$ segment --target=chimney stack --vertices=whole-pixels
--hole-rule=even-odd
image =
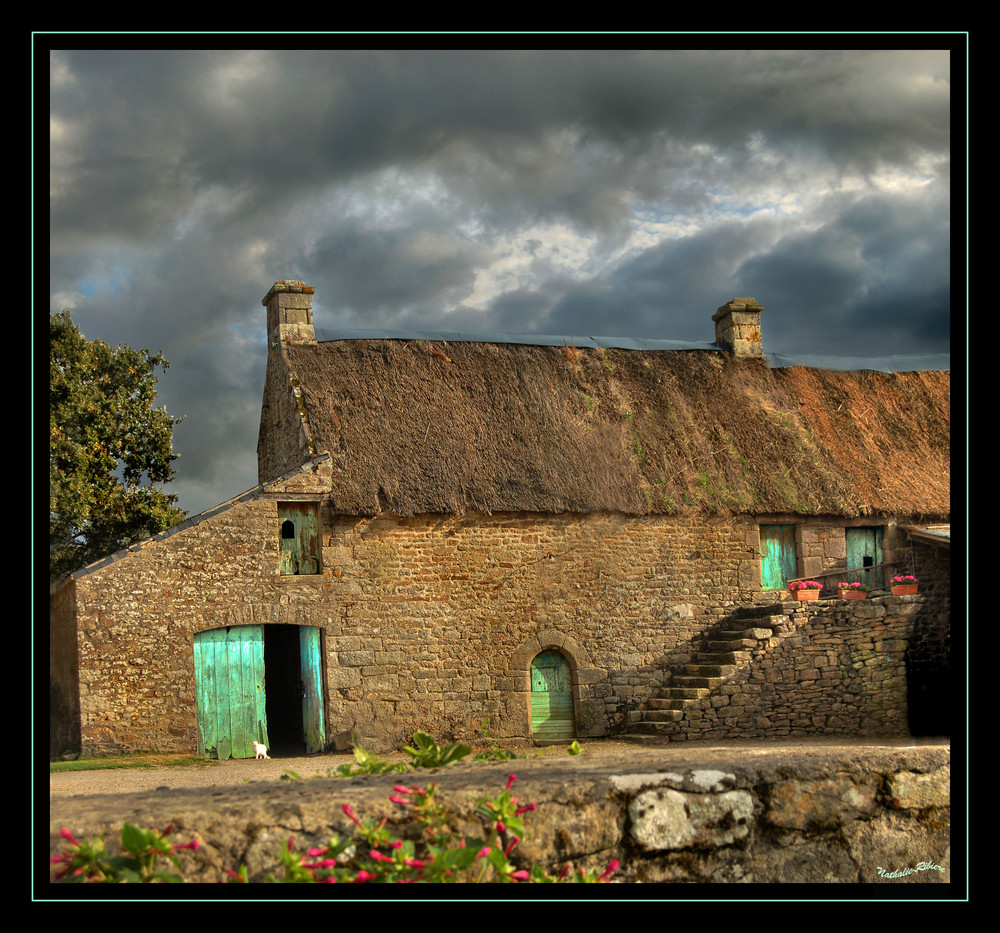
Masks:
[[[317,343],[313,325],[312,298],[315,288],[307,285],[300,281],[282,280],[274,284],[262,301],[267,310],[267,332],[269,345],[284,344],[302,344]]]
[[[715,323],[715,335],[716,343],[729,349],[738,358],[763,358],[760,319],[762,307],[753,297],[733,298],[716,311],[712,318]]]

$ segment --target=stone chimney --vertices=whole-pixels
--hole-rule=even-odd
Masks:
[[[715,323],[715,335],[716,343],[725,347],[737,357],[744,358],[763,358],[760,318],[762,307],[753,297],[733,298],[716,311],[712,318]]]
[[[262,301],[267,310],[268,345],[316,343],[315,331],[313,325],[312,298],[315,288],[307,285],[300,281],[282,280],[274,284]]]

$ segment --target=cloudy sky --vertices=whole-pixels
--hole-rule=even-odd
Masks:
[[[277,279],[299,279],[314,287],[316,326],[636,336],[711,342],[713,310],[734,296],[754,296],[762,303],[765,349],[780,354],[937,354],[950,352],[951,56],[947,50],[356,51],[206,50],[111,51],[46,49],[50,68],[50,311],[69,308],[86,336],[162,352],[172,365],[160,378],[158,402],[185,421],[175,429],[177,479],[168,487],[192,515],[257,485],[256,442],[266,351],[262,297]]]

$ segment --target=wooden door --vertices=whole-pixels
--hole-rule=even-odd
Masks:
[[[853,571],[859,568],[873,567],[869,570],[861,569],[847,575],[848,582],[862,582],[871,587],[879,587],[884,586],[883,568],[876,566],[883,562],[882,527],[853,527],[846,529],[846,541],[847,567]]]
[[[320,543],[317,504],[308,502],[299,503],[280,503],[278,509],[280,556],[280,571],[282,575],[316,574],[320,572]]]
[[[197,633],[194,638],[194,650],[199,754],[218,759],[254,757],[253,740],[268,744],[265,704],[263,630],[262,626],[233,626]]]
[[[797,567],[795,541],[795,526],[791,524],[761,525],[760,531],[761,551],[761,580],[763,590],[781,590],[787,588],[788,580],[797,577]]]
[[[302,688],[302,703],[303,735],[306,753],[322,752],[325,748],[325,732],[322,665],[320,649],[320,632],[318,628],[304,626],[299,629],[300,657]]]
[[[536,656],[531,664],[531,717],[533,738],[537,741],[546,742],[573,739],[575,732],[572,692],[571,672],[566,658],[559,651],[545,651]]]

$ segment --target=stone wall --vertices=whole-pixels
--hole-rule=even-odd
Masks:
[[[953,884],[962,891],[962,856],[955,871],[951,859],[950,752],[947,746],[897,747],[830,744],[794,747],[762,742],[754,746],[632,749],[617,757],[601,757],[585,742],[580,756],[483,763],[466,762],[430,771],[349,779],[324,776],[325,758],[315,758],[316,776],[301,767],[300,781],[240,781],[237,776],[245,762],[219,762],[217,786],[198,789],[52,798],[49,847],[53,853],[66,846],[59,829],[66,826],[81,840],[108,831],[111,849],[124,821],[159,827],[173,824],[175,841],[199,840],[198,851],[179,851],[188,880],[216,884],[227,870],[245,863],[251,883],[284,874],[277,855],[293,836],[296,853],[324,846],[332,835],[349,836],[355,829],[341,807],[348,803],[360,817],[388,821],[389,831],[402,836],[407,809],[390,801],[394,784],[438,784],[437,799],[449,810],[455,829],[472,839],[486,835],[483,823],[475,813],[477,799],[498,794],[513,771],[518,799],[538,806],[527,818],[527,833],[511,855],[524,868],[536,861],[554,875],[564,866],[602,872],[613,859],[619,861],[612,883],[864,884],[889,886],[882,892],[868,887],[864,896],[892,897],[888,890],[899,884]],[[788,887],[788,897],[814,896]],[[283,763],[273,761],[276,776]]]
[[[921,598],[888,596],[855,601],[822,600],[811,603],[786,603],[770,638],[761,640],[748,663],[714,694],[686,709],[683,733],[689,738],[720,739],[752,736],[795,737],[828,735],[879,736],[908,736],[907,650]]]
[[[82,753],[101,754],[150,749],[193,752],[198,747],[193,639],[199,631],[238,625],[299,625],[319,628],[325,669],[327,741],[342,749],[354,740],[375,750],[394,747],[420,727],[445,740],[472,738],[485,727],[498,737],[530,737],[530,661],[540,650],[559,649],[570,664],[578,735],[583,738],[623,731],[633,710],[697,649],[703,632],[738,607],[760,599],[759,526],[753,517],[578,515],[484,515],[357,518],[334,515],[323,495],[333,461],[320,457],[310,468],[292,473],[74,578],[79,681],[74,685],[64,670],[57,680],[65,696],[79,694]],[[321,501],[321,573],[304,576],[279,575],[278,503],[297,499]],[[839,710],[825,723],[808,702],[808,686],[831,684],[829,673],[813,667],[796,682],[811,731],[857,731],[857,721]],[[792,728],[777,712],[766,712],[769,691],[786,704],[790,684],[743,685],[759,694],[753,701],[772,729]],[[778,662],[782,679],[801,669],[802,656],[792,651]],[[66,626],[65,608],[53,603],[54,630]],[[858,675],[836,684],[849,693]]]

